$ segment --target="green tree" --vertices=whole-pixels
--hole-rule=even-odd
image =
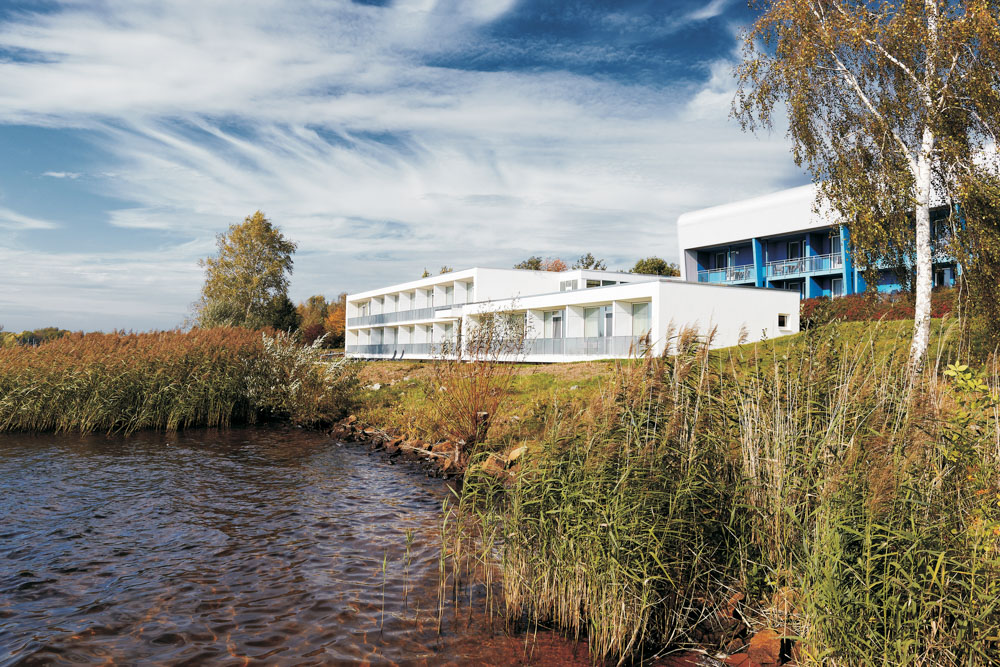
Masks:
[[[638,260],[634,266],[630,271],[631,273],[675,277],[680,275],[679,267],[673,263],[669,263],[665,260],[658,257],[652,256]]]
[[[430,273],[425,267],[423,271],[421,276],[419,277],[424,278],[430,277]]]
[[[298,245],[286,239],[276,227],[258,210],[239,224],[230,225],[227,233],[217,235],[218,255],[201,260],[198,264],[205,268],[206,277],[200,300],[196,305],[198,324],[203,327],[224,325],[257,328],[272,326],[284,330],[298,327],[298,316],[287,294],[293,263],[292,256]]]
[[[446,265],[441,267],[439,274],[444,274],[448,273],[453,272],[453,268]]]
[[[314,295],[298,305],[296,309],[301,319],[301,326],[305,327],[317,324],[322,324],[326,317],[330,306],[323,295]]]
[[[602,260],[595,258],[592,253],[588,252],[580,257],[570,268],[575,269],[606,270],[606,263]]]
[[[514,269],[525,270],[542,270],[543,257],[539,256],[532,256],[518,263],[513,266]]]
[[[787,110],[794,162],[807,167],[819,188],[818,207],[828,203],[849,229],[851,246],[872,279],[880,262],[901,263],[907,254],[915,267],[916,310],[909,365],[914,373],[924,364],[929,338],[932,277],[931,210],[935,195],[958,197],[976,186],[996,163],[995,138],[1000,127],[1000,100],[996,72],[1000,64],[999,8],[995,0],[902,0],[898,2],[859,0],[754,0],[753,6],[762,13],[744,39],[744,60],[737,71],[739,87],[732,111],[745,130],[770,129],[776,106]]]

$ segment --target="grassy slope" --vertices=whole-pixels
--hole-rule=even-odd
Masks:
[[[636,362],[611,360],[548,365],[534,364],[519,364],[507,411],[490,432],[490,440],[498,450],[520,440],[530,444],[541,436],[552,407],[559,407],[558,413],[569,419],[585,419],[586,408],[598,400],[617,364]],[[428,397],[434,383],[434,362],[414,361],[379,361],[365,363],[360,373],[361,385],[371,387],[379,384],[379,389],[363,391],[358,416],[368,424],[427,441],[437,441],[429,414],[431,407]],[[862,341],[868,342],[884,355],[906,355],[913,321],[899,320],[882,322],[850,322],[833,325],[842,345],[853,348]],[[714,350],[713,355],[721,364],[730,359],[740,367],[754,357],[790,357],[805,345],[805,334],[801,333],[764,342]],[[931,342],[931,359],[945,364],[952,350],[952,337],[947,333],[950,323],[945,320],[934,320]]]

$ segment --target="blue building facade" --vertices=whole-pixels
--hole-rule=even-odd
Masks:
[[[835,297],[866,291],[864,268],[856,262],[849,249],[849,232],[845,226],[827,224],[811,209],[815,191],[809,186],[766,197],[684,215],[678,222],[682,259],[682,277],[691,282],[749,286],[798,291],[802,298]],[[952,286],[957,278],[959,267],[952,258],[936,252],[934,268],[934,286]],[[887,268],[881,270],[877,291],[889,293],[904,289],[895,271]],[[936,245],[946,238],[947,207],[942,207],[931,213]],[[772,215],[768,215],[768,204],[772,205]]]

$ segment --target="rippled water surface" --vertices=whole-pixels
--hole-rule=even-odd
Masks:
[[[424,478],[416,467],[392,464],[313,432],[262,429],[137,435],[127,439],[75,435],[0,436],[0,665],[65,663],[220,664],[332,664],[358,661],[413,664],[587,664],[586,651],[550,634],[507,637],[492,628],[480,605],[448,606],[438,634],[438,578],[441,502],[450,494],[443,481]],[[408,552],[406,531],[413,531]]]

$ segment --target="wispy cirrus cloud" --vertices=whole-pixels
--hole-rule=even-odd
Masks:
[[[380,6],[347,2],[256,2],[176,0],[168,7],[144,0],[108,0],[99,4],[64,4],[50,14],[21,14],[0,25],[0,48],[13,56],[0,60],[0,123],[34,125],[86,133],[104,164],[78,183],[129,204],[107,210],[105,235],[165,234],[154,247],[137,246],[130,253],[57,253],[25,245],[0,264],[0,280],[20,281],[17,262],[64,281],[60,296],[23,302],[20,312],[42,309],[47,322],[57,320],[62,305],[91,303],[92,326],[171,326],[181,320],[201,278],[196,259],[212,251],[213,235],[259,207],[300,244],[293,281],[294,298],[412,278],[426,266],[509,265],[529,254],[573,256],[592,249],[616,268],[652,252],[675,260],[675,219],[683,211],[777,188],[795,177],[783,138],[744,136],[727,118],[733,87],[729,74],[735,37],[727,24],[713,32],[726,48],[691,52],[683,76],[668,76],[679,54],[660,52],[664,26],[719,21],[727,3],[692,4],[664,17],[632,14],[625,4],[610,14],[595,7],[571,17],[577,34],[549,26],[565,16],[553,5],[509,1],[411,0]],[[514,44],[507,36],[521,27],[513,21],[535,20],[538,36]],[[624,25],[635,19],[620,41],[603,37],[615,20]],[[117,291],[119,299],[97,300],[84,284]],[[75,180],[69,170],[47,172],[53,183]],[[96,266],[104,280],[74,280]],[[579,37],[601,29],[597,44]]]
[[[12,230],[45,230],[56,229],[60,226],[53,222],[22,214],[4,207],[0,206],[0,228]]]

